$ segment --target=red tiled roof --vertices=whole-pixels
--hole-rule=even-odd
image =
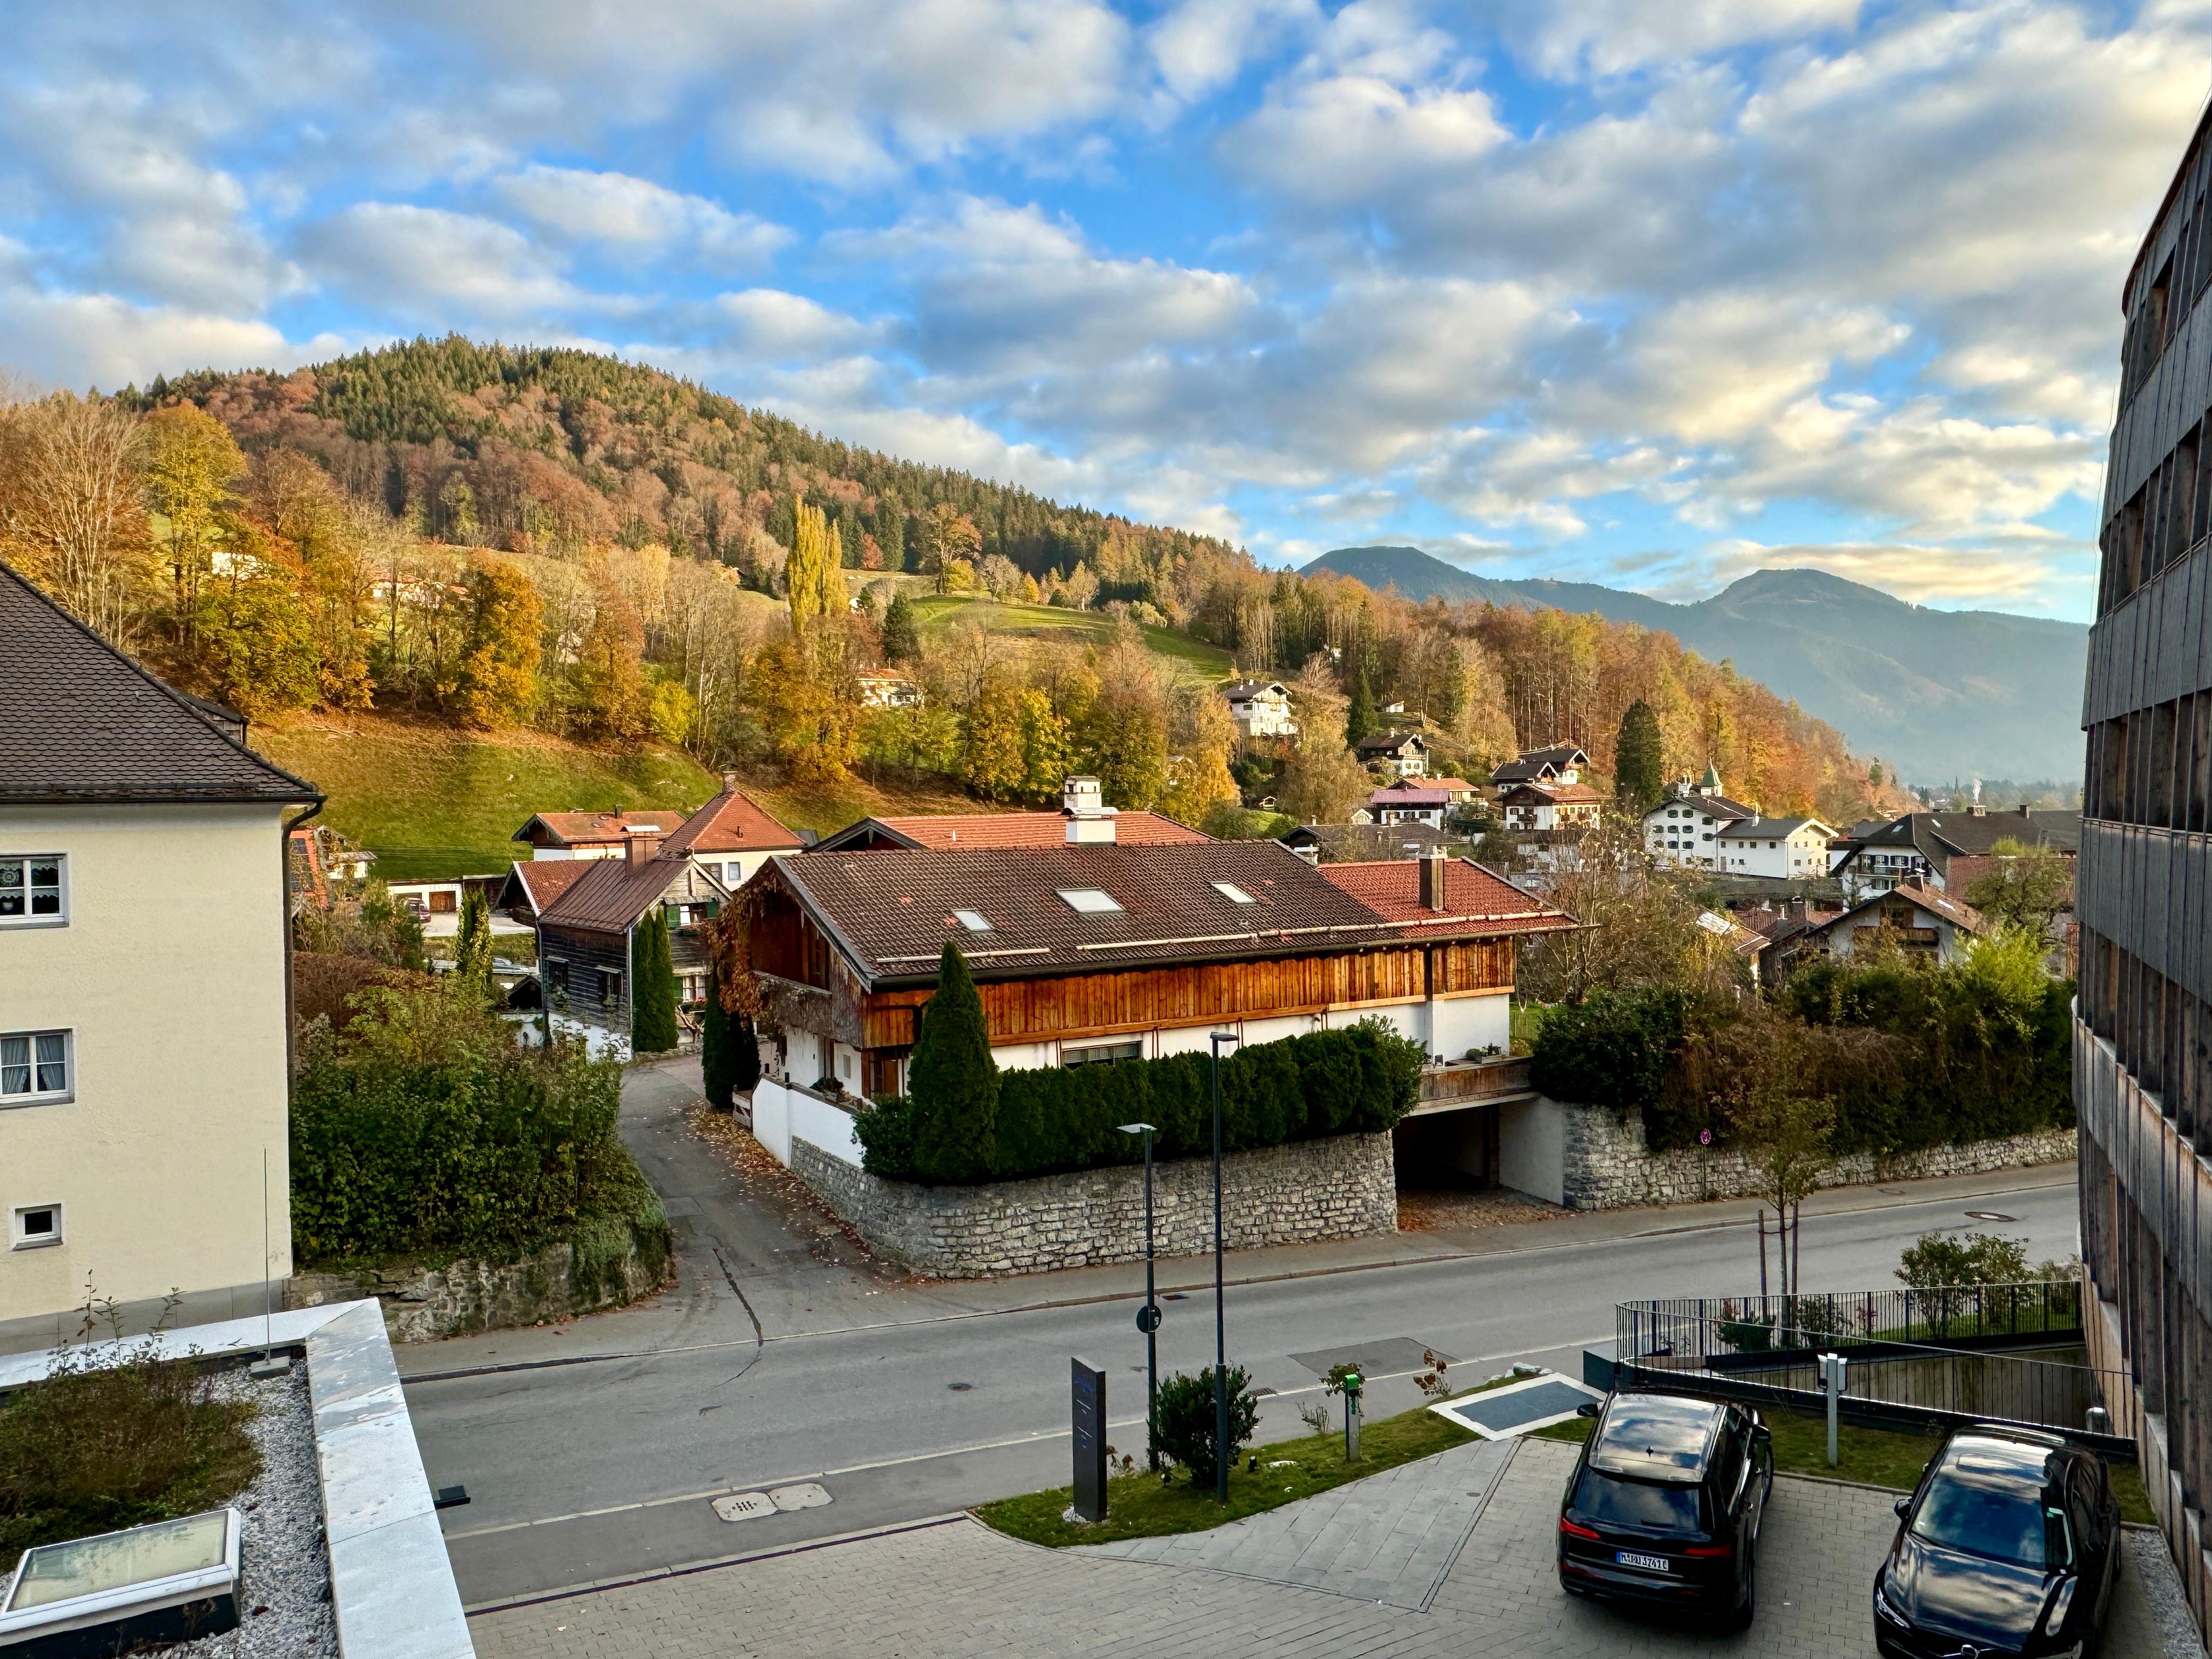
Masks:
[[[769,850],[795,850],[804,845],[792,831],[732,783],[726,782],[726,787],[679,826],[659,849],[665,854],[680,853],[710,854]]]
[[[656,829],[671,835],[686,822],[683,812],[663,811],[562,811],[534,814],[510,839],[517,841],[533,841],[530,832],[533,824],[544,826],[546,841],[556,845],[623,844],[629,826]]]
[[[1067,817],[1059,811],[1023,812],[908,816],[865,819],[917,848],[933,850],[1050,848],[1066,845]],[[1115,845],[1128,846],[1210,844],[1212,838],[1164,816],[1147,811],[1124,811],[1115,817]],[[860,827],[857,823],[836,833],[842,836]]]
[[[511,866],[509,880],[520,884],[523,899],[532,912],[541,914],[596,863],[617,861],[611,860],[560,859],[521,860]]]
[[[1451,805],[1454,798],[1449,791],[1434,787],[1409,787],[1395,786],[1373,791],[1366,804],[1371,808],[1419,806],[1438,807]]]
[[[1476,936],[1551,931],[1575,925],[1571,918],[1471,860],[1462,858],[1444,864],[1446,911],[1431,911],[1420,900],[1421,860],[1407,859],[1321,865],[1316,872],[1389,921],[1426,924],[1422,932]],[[1473,927],[1454,927],[1440,920],[1447,915]]]

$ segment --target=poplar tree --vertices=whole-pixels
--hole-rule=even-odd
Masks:
[[[479,1000],[487,1006],[493,1000],[495,988],[492,972],[493,951],[489,904],[481,890],[469,888],[463,895],[456,942],[454,976],[459,981],[471,988]]]

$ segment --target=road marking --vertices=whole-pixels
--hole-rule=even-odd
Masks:
[[[999,1440],[844,1466],[739,1488],[727,1485],[562,1514],[445,1532],[447,1542],[676,1504],[722,1499],[739,1492],[771,1491],[780,1486],[822,1482],[834,1478],[1068,1437],[1073,1431],[1066,1428],[1036,1431]],[[1613,1332],[1596,1336],[1474,1357],[1456,1362],[1459,1365],[1480,1364],[1612,1340]],[[1287,1399],[1327,1390],[1325,1381],[1275,1392],[1270,1399]],[[1420,1368],[1368,1377],[1367,1382],[1376,1382],[1418,1375]],[[1109,1429],[1143,1426],[1147,1419],[1139,1417],[1109,1421]]]
[[[1058,1310],[1120,1302],[1141,1303],[1144,1292],[1133,1289],[997,1308],[963,1310],[765,1336],[617,1352],[574,1355],[403,1375],[402,1387],[585,1364],[647,1361],[689,1354],[793,1342],[994,1317]],[[1522,1255],[1607,1247],[1659,1237],[1751,1228],[1750,1220],[1697,1223],[1652,1229],[1611,1238],[1530,1244],[1504,1250],[1451,1252],[1394,1261],[1228,1279],[1226,1286],[1243,1288],[1361,1273],[1506,1259]],[[1956,1203],[1959,1194],[1816,1212],[1814,1222]],[[2069,1189],[2072,1183],[2053,1182],[1998,1189],[1981,1196]],[[1210,1280],[1183,1285],[1160,1285],[1160,1296],[1210,1291]]]

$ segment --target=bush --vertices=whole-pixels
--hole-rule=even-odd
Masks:
[[[422,990],[374,988],[356,996],[352,1024],[343,1037],[319,1027],[304,1039],[292,1092],[290,1128],[295,1252],[304,1263],[452,1251],[508,1259],[574,1231],[585,1216],[634,1213],[635,1164],[616,1135],[621,1071],[616,1061],[591,1059],[580,1042],[557,1040],[542,1049],[519,1047],[512,1026],[471,1002],[465,988],[445,982]]]
[[[1669,1071],[1681,1048],[1692,1018],[1692,998],[1676,989],[1595,993],[1579,1003],[1549,1008],[1532,1047],[1531,1081],[1538,1091],[1553,1099],[1650,1113],[1660,1106]]]
[[[911,1151],[920,1177],[938,1182],[970,1181],[986,1176],[993,1167],[1000,1079],[990,1051],[986,1018],[964,957],[950,939],[943,945],[938,988],[921,1010],[909,1066],[910,1099],[918,1119]]]
[[[638,927],[635,934],[632,1027],[632,1048],[638,1054],[664,1053],[676,1048],[679,1041],[677,1019],[677,986],[672,969],[666,923],[659,909],[654,908]]]
[[[1218,1422],[1213,1368],[1208,1367],[1194,1376],[1179,1373],[1159,1382],[1157,1411],[1158,1445],[1162,1455],[1188,1469],[1193,1485],[1211,1487],[1217,1480],[1216,1451]],[[1230,1366],[1224,1374],[1228,1390],[1229,1454],[1232,1465],[1238,1450],[1250,1441],[1256,1430],[1257,1401],[1250,1390],[1249,1375],[1243,1367]]]
[[[250,1484],[260,1469],[260,1455],[246,1427],[257,1410],[250,1401],[217,1401],[210,1395],[210,1380],[188,1362],[156,1363],[151,1344],[141,1344],[123,1365],[90,1370],[65,1352],[48,1378],[14,1394],[0,1407],[0,1576],[7,1573],[27,1548],[190,1515],[221,1504]]]
[[[1211,1056],[1193,1054],[1103,1065],[1011,1071],[1000,1075],[991,1157],[973,1178],[1005,1179],[1141,1161],[1142,1144],[1117,1126],[1139,1121],[1156,1125],[1155,1155],[1165,1159],[1210,1155],[1212,1145]],[[1315,1033],[1237,1050],[1221,1062],[1223,1151],[1235,1152],[1335,1134],[1387,1131],[1417,1100],[1422,1050],[1376,1023],[1364,1022],[1350,1029]],[[868,1171],[891,1178],[933,1181],[943,1158],[927,1150],[928,1136],[941,1130],[908,1098],[893,1098],[864,1109],[855,1123]]]

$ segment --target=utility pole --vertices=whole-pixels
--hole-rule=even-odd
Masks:
[[[1143,1122],[1120,1126],[1120,1133],[1143,1136],[1144,1157],[1145,1225],[1146,1279],[1146,1302],[1137,1316],[1137,1328],[1146,1335],[1148,1389],[1148,1468],[1157,1474],[1159,1466],[1157,1431],[1157,1334],[1161,1323],[1161,1310],[1156,1300],[1153,1218],[1153,1138],[1156,1126]]]
[[[1225,1323],[1223,1302],[1224,1291],[1222,1188],[1222,1129],[1220,1083],[1220,1056],[1222,1042],[1238,1042],[1237,1035],[1216,1032],[1212,1036],[1212,1175],[1217,1357],[1215,1370],[1217,1499],[1225,1504],[1228,1498],[1228,1468],[1231,1452],[1229,1442],[1229,1412],[1225,1376]]]

